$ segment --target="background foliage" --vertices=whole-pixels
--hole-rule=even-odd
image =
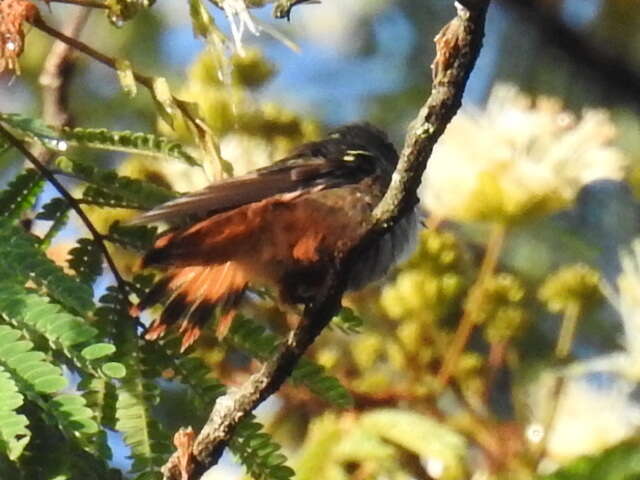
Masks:
[[[624,0],[496,0],[490,11],[485,47],[465,98],[465,108],[451,124],[431,159],[421,192],[427,228],[420,233],[416,252],[383,283],[348,296],[343,310],[274,399],[239,428],[221,465],[207,474],[207,478],[287,479],[364,479],[623,479],[640,477],[637,388],[639,379],[640,287],[638,116],[640,6]],[[181,426],[200,427],[214,402],[271,356],[289,326],[267,295],[238,314],[222,342],[210,332],[183,355],[175,337],[151,344],[140,337],[141,326],[128,313],[129,305],[150,286],[155,272],[138,272],[137,261],[156,235],[156,228],[123,226],[132,215],[218,178],[268,164],[301,142],[318,137],[328,126],[366,119],[388,130],[399,146],[407,124],[426,95],[426,67],[433,57],[431,39],[452,14],[450,2],[402,0],[336,1],[295,7],[290,24],[272,19],[270,7],[245,10],[241,0],[152,2],[113,0],[94,6],[90,17],[77,20],[78,6],[0,0],[1,67],[0,125],[22,141],[77,200],[74,206],[0,136],[0,479],[160,479],[159,470],[173,450],[171,435]],[[35,16],[56,30],[87,23],[77,38],[106,57],[76,56],[62,75],[64,120],[46,108],[51,88],[43,78],[55,33],[21,24]],[[97,231],[89,232],[73,208],[79,205]],[[104,245],[115,265],[105,262]]]

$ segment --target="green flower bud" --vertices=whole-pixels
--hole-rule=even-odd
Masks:
[[[505,314],[504,309],[509,309],[522,303],[525,296],[525,291],[524,287],[518,278],[511,274],[505,273],[500,273],[489,278],[484,285],[482,293],[483,297],[479,307],[475,314],[474,320],[479,324],[491,321]]]
[[[538,291],[538,297],[546,306],[548,310],[554,313],[561,313],[572,307],[577,305],[584,309],[594,305],[603,297],[599,287],[600,277],[599,272],[584,264],[579,263],[573,265],[565,266],[561,268],[547,278]]]

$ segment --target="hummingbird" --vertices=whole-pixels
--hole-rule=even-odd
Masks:
[[[325,286],[330,271],[366,233],[372,212],[387,190],[398,159],[398,154],[384,132],[369,124],[351,124],[332,130],[324,139],[303,144],[285,157],[268,166],[238,177],[223,180],[154,208],[133,220],[134,225],[158,222],[183,223],[162,233],[142,259],[142,266],[164,269],[164,275],[130,311],[135,316],[156,303],[164,303],[163,312],[149,325],[144,337],[153,341],[162,336],[170,326],[177,325],[182,336],[182,351],[197,339],[208,320],[218,311],[218,325],[229,325],[248,289],[266,286],[276,290],[283,306],[308,305]],[[383,277],[391,266],[408,255],[415,244],[419,222],[416,210],[406,215],[358,259],[347,281],[348,289],[355,290]]]

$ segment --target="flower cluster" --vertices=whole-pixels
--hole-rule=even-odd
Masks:
[[[428,167],[422,191],[425,206],[436,215],[460,220],[485,221],[513,224],[551,213],[567,206],[574,198],[581,187],[597,179],[622,179],[627,164],[621,152],[612,144],[616,131],[606,112],[598,110],[585,110],[580,117],[565,111],[557,100],[541,97],[534,101],[513,87],[503,85],[495,88],[490,97],[484,112],[468,112],[459,114],[452,122],[436,147]]]

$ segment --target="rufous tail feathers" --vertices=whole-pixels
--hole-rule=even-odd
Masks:
[[[218,306],[220,317],[217,334],[222,337],[226,332],[237,305],[248,283],[248,279],[243,270],[234,262],[230,261],[219,265],[199,266],[191,266],[169,269],[164,278],[157,282],[139,303],[131,308],[131,314],[135,316],[147,308],[162,301],[166,302],[160,317],[153,320],[145,335],[147,340],[154,340],[162,336],[170,326],[177,324],[182,337],[182,352],[193,343],[199,336],[202,328]]]

